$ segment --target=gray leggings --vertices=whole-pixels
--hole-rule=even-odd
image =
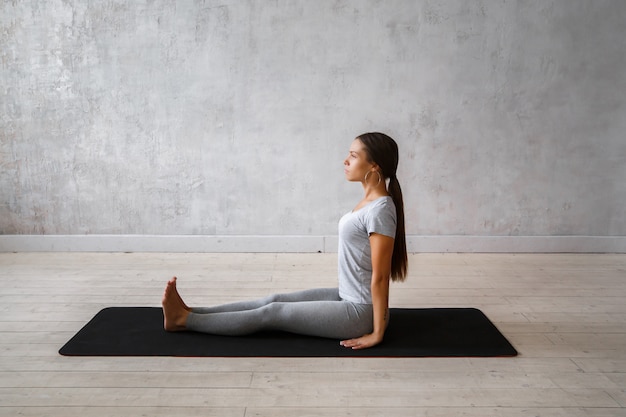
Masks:
[[[326,289],[314,289],[285,294],[276,294],[257,300],[240,302],[213,307],[193,308],[187,319],[186,326],[188,330],[213,334],[235,336],[245,335],[264,330],[278,330],[306,335],[340,339],[350,339],[372,332],[373,324],[373,305],[353,303],[340,299],[337,287]]]

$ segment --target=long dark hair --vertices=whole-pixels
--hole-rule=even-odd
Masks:
[[[388,191],[393,200],[396,210],[397,225],[391,264],[391,277],[392,281],[403,281],[406,277],[408,266],[406,243],[403,200],[402,192],[396,174],[399,158],[399,153],[397,143],[390,137],[382,133],[376,132],[365,133],[357,137],[363,145],[369,161],[376,164],[380,167],[382,174],[385,179],[389,179]]]

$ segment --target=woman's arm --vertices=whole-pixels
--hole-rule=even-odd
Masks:
[[[371,233],[370,239],[372,266],[372,278],[371,287],[373,310],[373,332],[358,338],[347,340],[341,342],[342,346],[354,349],[361,349],[370,347],[382,342],[387,325],[388,319],[388,310],[389,282],[391,271],[391,262],[394,242],[393,238],[379,234]]]

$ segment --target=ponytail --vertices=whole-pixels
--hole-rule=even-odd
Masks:
[[[408,262],[406,244],[403,198],[400,185],[395,175],[390,177],[388,189],[396,208],[396,216],[397,222],[391,266],[391,277],[392,281],[405,281],[408,267]]]

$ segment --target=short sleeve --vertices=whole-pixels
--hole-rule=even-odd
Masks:
[[[395,238],[397,220],[396,222],[396,213],[395,206],[390,198],[382,200],[381,204],[376,204],[368,211],[366,221],[366,227],[368,235],[375,233]]]

